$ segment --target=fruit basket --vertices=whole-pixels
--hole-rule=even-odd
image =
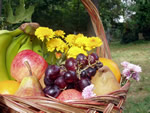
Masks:
[[[74,100],[66,102],[58,101],[57,99],[50,97],[49,98],[45,97],[29,97],[25,98],[17,97],[10,95],[1,95],[0,102],[2,103],[0,104],[3,111],[1,112],[5,112],[7,113],[13,111],[7,107],[6,106],[6,105],[15,110],[19,112],[26,112],[28,113],[33,112],[38,112],[40,113],[40,110],[44,112],[55,113],[93,113],[97,113],[97,111],[105,113],[121,113],[123,110],[123,105],[125,101],[126,97],[130,84],[128,81],[120,90],[118,90],[107,95],[94,97],[89,99],[79,100]]]
[[[128,81],[124,83],[124,84],[121,88],[105,95],[91,97],[86,99],[69,100],[64,102],[57,99],[51,96],[46,95],[48,96],[47,97],[43,96],[31,96],[23,97],[12,95],[0,94],[0,108],[1,112],[6,113],[12,112],[31,113],[42,113],[46,112],[53,113],[96,113],[100,112],[107,113],[121,113],[123,110],[123,106],[125,102],[129,87],[130,87],[130,82]],[[100,57],[111,59],[111,57],[109,47],[106,38],[103,26],[97,9],[93,3],[89,0],[81,0],[81,1],[85,7],[91,18],[92,24],[97,37],[100,37],[103,43],[102,47],[97,47],[96,52],[99,56]],[[24,27],[27,24],[23,24],[20,29],[24,29]],[[38,24],[35,24],[35,30],[38,26]],[[124,80],[123,80],[119,82],[121,83],[120,84],[124,82]],[[27,32],[29,31],[24,31]]]

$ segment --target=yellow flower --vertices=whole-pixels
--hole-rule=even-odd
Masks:
[[[59,38],[59,36],[63,38],[64,38],[65,32],[61,30],[56,30],[55,32],[55,36],[58,36]]]
[[[67,35],[67,37],[65,39],[69,46],[71,46],[75,45],[75,41],[77,37],[75,36],[77,35],[71,34]]]
[[[78,46],[74,46],[70,48],[67,53],[67,58],[74,57],[72,58],[76,58],[77,55],[81,53],[87,56],[87,52],[81,48],[77,47]]]
[[[88,38],[84,36],[79,37],[78,35],[78,37],[75,41],[75,45],[82,48],[82,49],[88,44],[86,44],[88,40]]]
[[[84,37],[84,35],[80,33],[76,35],[77,39],[79,37]]]
[[[50,29],[47,27],[41,27],[37,28],[35,32],[35,36],[38,36],[36,37],[43,41],[46,37],[47,40],[49,40],[49,39],[54,37],[54,33],[52,29]]]
[[[89,37],[86,44],[87,44],[85,49],[89,51],[97,47],[99,47],[103,44],[102,40],[98,37]]]
[[[49,40],[46,45],[47,45],[47,47],[48,51],[53,52],[55,50],[59,52],[63,52],[67,50],[68,48],[66,44],[67,43],[64,43],[61,39],[57,38],[55,38],[50,40]]]

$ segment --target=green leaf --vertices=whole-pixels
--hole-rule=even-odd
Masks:
[[[15,21],[15,17],[13,13],[13,10],[11,6],[11,2],[9,1],[8,3],[7,1],[6,8],[7,15],[6,20],[9,24],[10,23],[14,21]]]
[[[32,13],[33,15],[35,6],[30,6],[27,10],[26,8],[25,17],[25,21],[31,21]]]
[[[6,12],[7,10],[7,15],[6,20],[8,23],[13,24],[21,23],[25,21],[26,22],[31,22],[31,17],[34,12],[34,10],[35,6],[29,6],[28,10],[27,8],[26,10],[24,0],[20,0],[18,7],[17,6],[14,13],[13,10],[11,6],[11,2],[8,2],[7,6],[5,7],[7,7]],[[14,14],[15,12],[15,16]]]
[[[24,0],[20,0],[20,4],[16,9],[15,13],[16,17],[16,21],[19,21],[17,22],[22,21],[24,20],[23,16],[24,18],[25,8]]]

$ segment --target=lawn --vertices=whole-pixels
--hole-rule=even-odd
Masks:
[[[112,58],[119,66],[122,71],[122,69],[120,63],[123,61],[127,61],[132,63],[140,65],[142,68],[141,78],[139,82],[137,82],[133,80],[131,82],[130,90],[129,90],[126,102],[125,104],[124,113],[150,113],[150,41],[139,41],[133,43],[122,45],[118,42],[111,42],[110,46]]]

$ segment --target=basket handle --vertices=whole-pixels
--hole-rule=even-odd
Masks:
[[[94,30],[96,34],[96,36],[101,38],[103,42],[103,45],[102,46],[97,48],[96,53],[100,56],[98,57],[103,57],[111,59],[111,55],[109,46],[107,40],[105,33],[105,31],[100,17],[99,12],[91,0],[81,0],[81,1],[88,12],[89,15],[91,19]]]

